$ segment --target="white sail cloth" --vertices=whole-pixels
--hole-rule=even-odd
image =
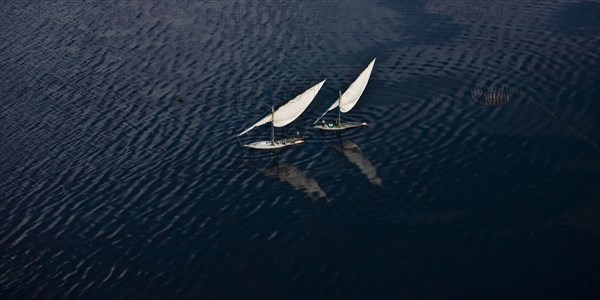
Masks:
[[[317,121],[321,119],[326,113],[340,106],[340,110],[342,113],[346,113],[350,111],[356,104],[360,98],[366,87],[371,75],[376,59],[373,60],[367,67],[349,87],[340,97],[341,99],[337,99],[323,114]]]
[[[275,127],[283,127],[289,124],[295,120],[305,111],[308,106],[314,99],[322,87],[326,80],[325,80],[315,85],[277,109],[274,113],[266,116],[239,134],[237,135],[239,136],[243,135],[250,131],[256,127],[272,122]]]

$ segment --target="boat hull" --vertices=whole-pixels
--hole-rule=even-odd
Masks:
[[[341,131],[355,128],[364,127],[368,127],[368,123],[364,122],[343,122],[339,124],[331,123],[330,123],[315,125],[314,128],[318,130],[327,131]]]
[[[305,142],[305,137],[295,137],[293,138],[289,138],[272,141],[259,141],[248,144],[243,145],[243,147],[248,149],[255,150],[260,150],[271,151],[302,144]]]

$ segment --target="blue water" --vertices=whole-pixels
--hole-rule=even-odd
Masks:
[[[0,299],[600,299],[600,83],[600,3],[596,1],[224,1],[109,1],[1,1],[0,46],[1,105],[0,118]],[[242,150],[235,136],[273,105],[280,105],[325,78],[328,82],[302,117],[276,134],[309,133],[308,143],[279,153],[253,153]],[[309,126],[376,56],[377,60],[370,82],[359,104],[343,119],[369,122],[371,126],[336,135],[320,135]],[[269,126],[262,126],[243,138],[244,143],[270,136]]]

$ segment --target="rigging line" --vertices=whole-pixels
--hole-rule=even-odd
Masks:
[[[313,125],[320,121],[329,111],[330,110],[326,110],[317,120],[313,122]],[[338,101],[337,99],[336,101]]]
[[[271,108],[270,108],[258,118],[252,123],[255,123],[259,121],[259,120],[263,118],[266,114],[271,112]]]
[[[554,119],[560,124],[574,133],[581,139],[595,150],[600,153],[600,146],[591,138],[585,135],[565,121],[558,118],[558,115],[553,111],[543,104],[537,101],[530,95],[527,101],[528,103],[532,103],[538,108]]]
[[[260,117],[256,119],[253,123],[254,124],[264,117],[265,115],[271,111],[271,108],[268,109],[270,110],[268,110],[264,113],[261,115],[260,116]],[[236,135],[239,141],[239,135],[236,134]],[[241,142],[240,143],[241,145]]]

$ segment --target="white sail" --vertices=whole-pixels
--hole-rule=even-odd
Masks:
[[[276,110],[273,116],[273,123],[275,127],[281,127],[285,126],[289,124],[298,118],[305,110],[308,106],[314,99],[318,93],[325,82],[325,79],[323,81],[315,85],[300,95],[293,99],[289,101],[285,104]]]
[[[341,100],[336,98],[336,100],[315,123],[322,118],[328,112],[336,108],[341,104],[340,109],[342,113],[346,113],[350,111],[356,104],[362,95],[366,87],[373,69],[376,59],[373,60],[367,67],[349,87],[341,96]]]
[[[314,99],[322,87],[326,80],[323,81],[315,85],[277,109],[274,113],[266,116],[238,135],[239,136],[247,133],[256,127],[272,122],[275,127],[283,127],[289,124],[295,120],[305,111],[308,106]]]
[[[375,58],[368,66],[350,86],[342,95],[340,108],[342,113],[345,113],[349,111],[353,108],[360,98],[365,89],[370,78],[375,61]]]

